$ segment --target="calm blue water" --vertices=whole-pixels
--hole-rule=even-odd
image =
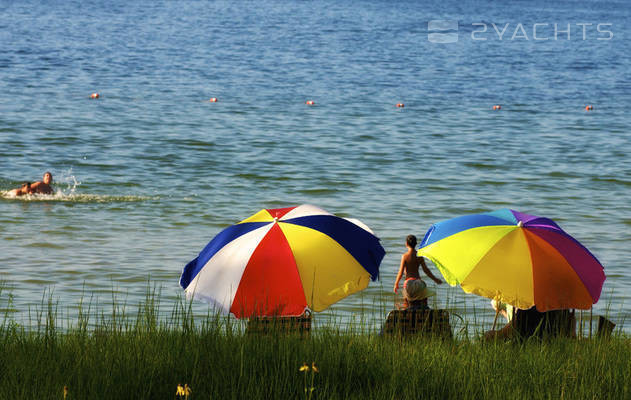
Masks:
[[[620,324],[629,314],[629,242],[631,238],[631,163],[630,159],[631,53],[630,9],[625,1],[523,1],[500,5],[491,1],[392,2],[384,1],[255,2],[151,1],[93,3],[0,0],[0,190],[8,190],[51,170],[59,193],[52,199],[21,200],[0,198],[0,278],[10,287],[15,318],[22,321],[30,307],[37,306],[48,289],[70,315],[82,295],[107,304],[114,290],[131,305],[144,298],[147,279],[161,286],[165,310],[182,293],[177,283],[182,268],[221,229],[263,209],[311,202],[336,214],[362,219],[381,238],[386,249],[381,281],[334,306],[328,313],[348,321],[361,310],[378,320],[393,303],[391,290],[406,234],[422,235],[433,222],[463,214],[507,207],[552,218],[590,249],[606,267],[607,280],[594,313],[608,312]],[[455,307],[468,319],[488,318],[488,301],[444,285],[438,288],[437,306]],[[446,32],[427,29],[431,20],[451,21],[453,43],[436,43],[428,34]],[[99,100],[88,99],[93,91],[102,94]],[[9,302],[5,289],[2,306]]]

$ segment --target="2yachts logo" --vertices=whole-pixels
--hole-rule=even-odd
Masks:
[[[556,23],[534,23],[530,24],[516,23],[505,23],[501,24],[480,22],[473,23],[469,25],[462,25],[456,20],[430,20],[428,24],[428,41],[435,43],[453,43],[459,41],[459,31],[461,27],[469,31],[469,26],[471,30],[470,39],[476,41],[498,40],[503,41],[526,40],[540,41],[598,40],[613,40],[612,23],[566,23],[562,24]]]

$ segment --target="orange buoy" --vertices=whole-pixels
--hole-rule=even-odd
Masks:
[[[397,103],[396,106],[398,108],[403,108],[404,106],[404,104],[402,103]]]
[[[90,96],[91,99],[98,99],[100,97],[99,93],[95,93],[97,92],[93,93]]]
[[[306,104],[309,105],[313,105],[316,103],[312,100],[308,100],[304,103]]]
[[[593,106],[591,105],[587,105],[585,108],[586,112],[587,111],[593,110]]]
[[[209,99],[209,103],[210,102],[214,103],[218,101],[219,100],[215,97],[213,97]]]
[[[501,106],[499,105],[494,105],[493,108],[493,110],[500,110],[501,108]]]

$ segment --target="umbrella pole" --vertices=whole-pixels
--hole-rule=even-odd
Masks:
[[[594,307],[590,308],[590,312],[589,329],[589,339],[593,338],[592,337],[592,322],[593,312],[593,308]]]
[[[498,319],[499,312],[499,308],[498,306],[496,312],[495,317],[493,323],[492,331],[493,330],[495,330],[496,326],[497,319]]]

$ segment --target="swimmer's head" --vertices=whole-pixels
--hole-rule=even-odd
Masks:
[[[406,239],[406,245],[413,249],[415,248],[417,244],[417,240],[416,236],[412,235],[408,235]]]
[[[44,173],[43,177],[43,181],[45,184],[49,184],[52,183],[53,178],[51,173],[48,171]]]

